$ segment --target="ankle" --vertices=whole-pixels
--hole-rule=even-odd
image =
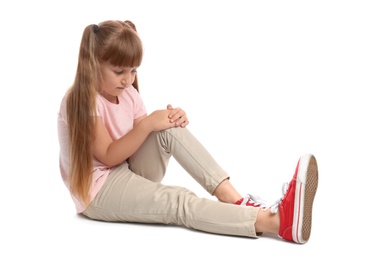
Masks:
[[[258,213],[257,219],[255,225],[256,232],[260,233],[263,232],[268,233],[272,233],[277,235],[279,234],[280,224],[280,217],[279,213],[272,213],[271,211],[267,211],[260,209]]]
[[[228,179],[226,179],[220,183],[215,190],[214,194],[213,194],[218,200],[222,202],[234,204],[237,201],[243,197],[236,191],[236,190],[232,185]]]

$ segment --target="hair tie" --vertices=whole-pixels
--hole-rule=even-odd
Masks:
[[[99,30],[99,26],[95,24],[94,23],[93,28],[94,33],[97,33]]]

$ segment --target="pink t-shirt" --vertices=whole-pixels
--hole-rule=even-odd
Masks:
[[[118,98],[120,104],[114,104],[106,100],[105,98],[98,94],[96,99],[97,115],[101,117],[112,139],[116,140],[130,131],[133,127],[134,120],[146,114],[146,109],[142,100],[139,94],[132,85],[124,90],[122,94]],[[65,96],[61,103],[60,110],[58,114],[58,133],[60,148],[59,164],[61,176],[67,188],[69,188],[69,158],[68,135],[66,116],[66,107]],[[94,158],[93,167],[93,174],[90,201],[92,201],[103,185],[108,175],[114,168],[106,166]],[[86,209],[83,203],[73,196],[72,197],[78,213],[82,212]]]

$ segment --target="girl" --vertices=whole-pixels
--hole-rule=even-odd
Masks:
[[[283,197],[269,207],[259,198],[249,195],[243,198],[230,182],[229,176],[217,163],[186,127],[189,121],[185,111],[168,105],[166,109],[155,111],[148,115],[138,90],[137,68],[141,65],[143,53],[142,44],[132,21],[103,21],[98,25],[88,25],[83,32],[75,81],[62,100],[58,117],[58,131],[60,146],[60,170],[62,178],[70,192],[78,213],[95,220],[110,221],[174,224],[210,233],[252,237],[256,238],[263,232],[273,233],[284,239],[298,243],[306,243],[310,237],[313,202],[317,188],[318,178],[317,162],[314,156],[308,153],[299,159],[293,178],[284,191]],[[161,184],[171,155],[207,191],[218,199],[217,201],[198,197],[191,191],[183,187],[165,185]]]

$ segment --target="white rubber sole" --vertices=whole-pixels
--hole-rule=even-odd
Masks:
[[[301,244],[306,243],[309,239],[311,232],[312,215],[312,211],[313,203],[317,188],[318,184],[318,171],[317,162],[315,158],[312,154],[306,154],[301,157],[299,161],[295,194],[294,211],[292,231],[292,237],[294,241]]]

